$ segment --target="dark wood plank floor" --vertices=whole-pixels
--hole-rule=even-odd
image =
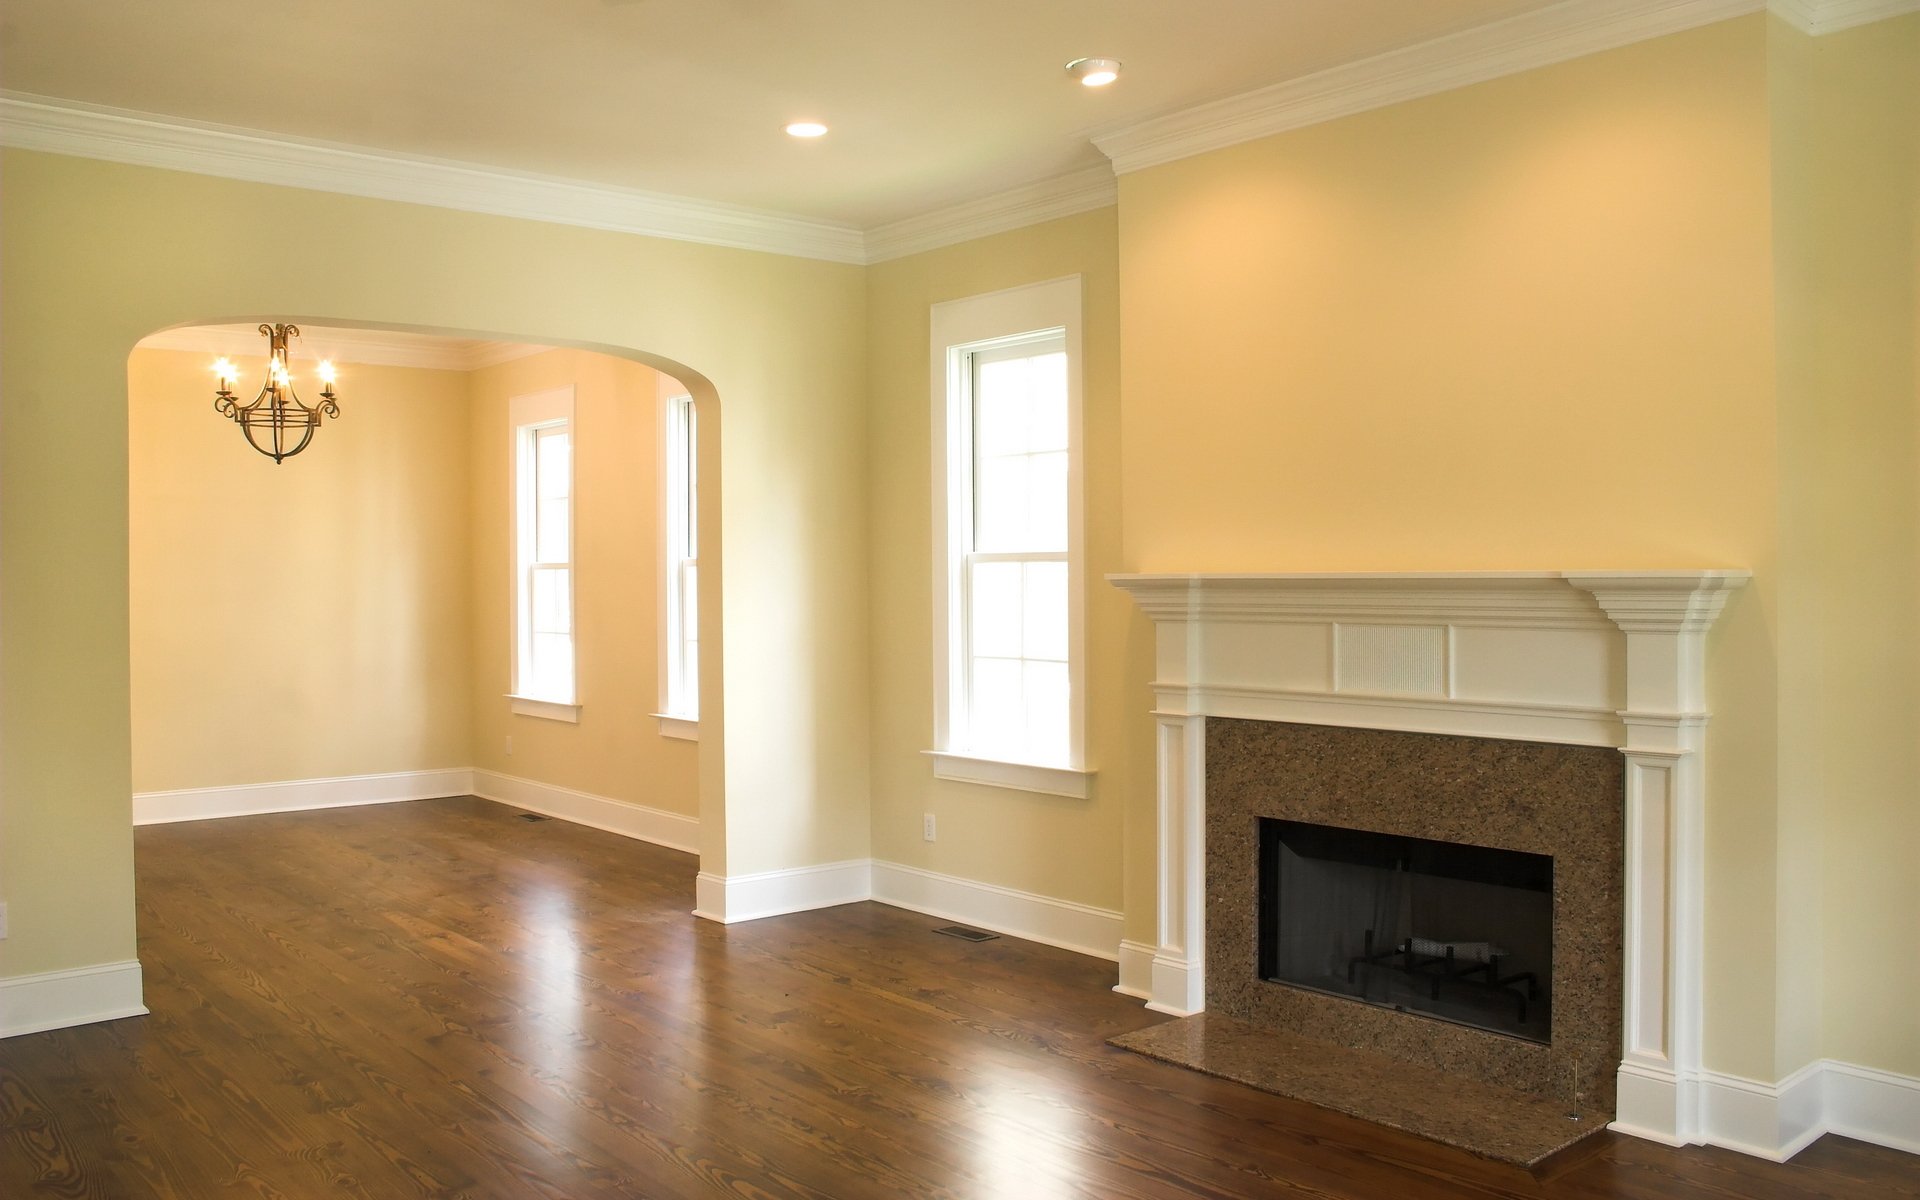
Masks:
[[[1611,1135],[1539,1176],[1107,1047],[1104,1038],[1156,1019],[1110,990],[1112,965],[1006,938],[976,946],[931,934],[935,920],[871,903],[724,928],[690,917],[695,864],[691,857],[555,821],[532,824],[485,800],[455,800],[144,828],[137,832],[140,945],[152,1017],[0,1041],[0,1196],[137,1197],[696,1197],[1248,1197],[1383,1198],[1920,1197],[1915,1158],[1831,1137],[1783,1167],[1716,1150],[1675,1151]]]

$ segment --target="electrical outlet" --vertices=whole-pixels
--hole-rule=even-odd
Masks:
[[[0,900],[0,940],[4,940],[8,936],[7,923],[7,904],[5,900]]]
[[[504,738],[504,748],[506,756],[512,756],[513,752],[513,738],[509,735]]]
[[[936,841],[936,822],[934,814],[927,813],[923,815],[923,840],[931,842]]]

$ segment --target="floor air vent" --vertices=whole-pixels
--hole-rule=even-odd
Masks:
[[[551,819],[545,815],[534,813],[520,813],[519,819],[530,822],[539,822]]]
[[[997,939],[999,935],[984,931],[956,925],[935,928],[935,933],[960,939],[971,942],[981,942]]]

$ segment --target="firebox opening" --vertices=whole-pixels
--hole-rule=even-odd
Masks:
[[[1549,856],[1268,818],[1260,818],[1258,973],[1267,981],[1327,993],[1544,1043],[1551,1041],[1553,861]]]

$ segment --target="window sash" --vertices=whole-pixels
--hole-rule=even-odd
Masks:
[[[956,382],[960,384],[958,420],[952,423],[965,442],[953,459],[965,465],[951,499],[965,516],[957,523],[960,545],[954,548],[958,617],[952,632],[955,694],[949,710],[950,748],[988,758],[1056,766],[1071,766],[1076,755],[1074,720],[1076,704],[1071,636],[1060,658],[980,653],[976,640],[979,565],[1060,563],[1070,570],[1068,511],[1072,510],[1069,473],[1062,469],[1058,537],[1042,544],[1009,549],[979,550],[987,489],[983,467],[985,461],[1033,460],[1058,455],[1064,461],[1072,452],[1071,433],[1059,447],[1049,445],[989,459],[980,453],[982,369],[987,364],[1066,352],[1066,338],[1059,328],[1035,331],[960,350]],[[1044,712],[1032,711],[1032,701],[1047,688],[1032,683],[1036,674],[1063,675],[1066,684]],[[1017,718],[1009,707],[1004,668],[1011,666],[1022,680]],[[1000,686],[1000,702],[983,708],[984,672],[991,672]],[[1062,626],[1071,624],[1072,591],[1062,590]],[[1032,532],[1032,505],[1028,505],[1026,532]],[[1058,402],[1070,406],[1071,396],[1062,393]]]
[[[574,445],[572,416],[553,416],[552,397],[543,395],[541,418],[514,423],[515,610],[513,694],[521,698],[570,705],[577,701],[577,665],[572,566]]]
[[[698,662],[698,540],[697,465],[698,443],[697,412],[690,397],[675,397],[667,401],[665,451],[665,588],[663,652],[666,666],[662,710],[667,716],[697,720],[699,701]]]

